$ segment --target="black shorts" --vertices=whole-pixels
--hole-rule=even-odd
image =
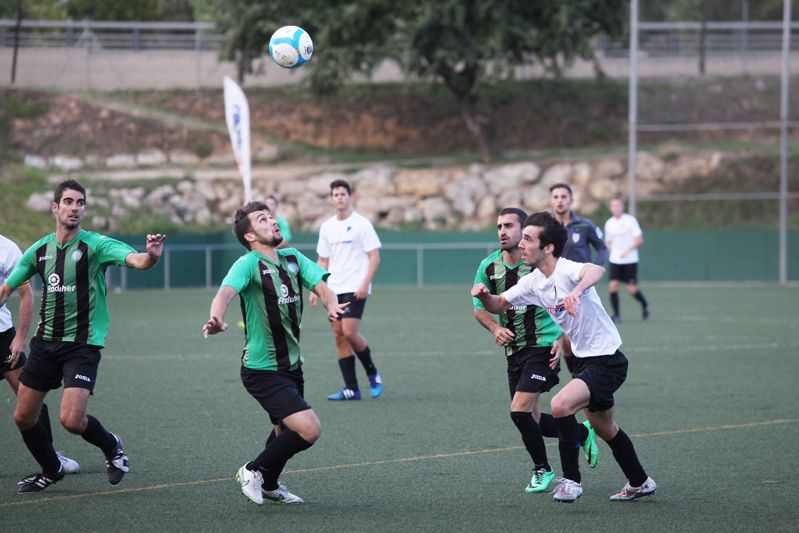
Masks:
[[[95,385],[99,363],[101,358],[100,347],[81,343],[54,341],[44,341],[35,337],[30,341],[30,353],[21,377],[21,382],[28,387],[43,392],[59,388],[63,379],[64,388],[76,387],[93,391]]]
[[[366,302],[366,298],[362,299],[356,299],[354,293],[343,293],[337,295],[338,303],[350,302],[350,304],[340,318],[348,318],[361,319],[364,312]]]
[[[610,263],[610,268],[609,279],[611,280],[623,282],[629,284],[637,284],[637,263],[623,264],[618,264]]]
[[[16,334],[15,328],[11,327],[10,329],[0,333],[0,380],[4,380],[4,374],[10,371],[23,367],[26,362],[26,357],[24,353],[20,355],[19,359],[17,360],[16,365],[12,367],[12,365],[5,361],[11,352],[10,346]]]
[[[614,392],[619,389],[626,379],[628,367],[628,362],[623,353],[617,350],[614,354],[594,357],[580,358],[574,357],[574,378],[582,380],[588,386],[590,393],[590,398],[587,410],[594,412],[599,411],[606,411],[614,406]]]
[[[551,347],[526,347],[515,352],[507,358],[508,369],[507,367],[509,390],[512,399],[516,392],[537,393],[547,392],[559,383],[558,373],[560,369],[558,365],[554,370],[549,367],[549,362]]]
[[[311,408],[303,397],[304,391],[304,382],[302,370],[298,369],[294,371],[278,371],[250,369],[242,366],[240,372],[242,383],[249,394],[255,398],[269,415],[271,422],[275,425],[280,424],[282,420],[291,415]]]

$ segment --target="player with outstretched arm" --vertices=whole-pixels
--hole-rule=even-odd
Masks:
[[[321,427],[318,417],[304,399],[303,358],[300,347],[300,328],[303,306],[303,288],[313,291],[322,301],[330,320],[338,320],[349,304],[339,304],[335,295],[324,281],[330,274],[294,248],[277,249],[283,237],[265,202],[250,202],[239,208],[235,214],[234,227],[237,238],[248,251],[231,266],[211,304],[209,320],[203,325],[204,338],[229,329],[223,318],[231,301],[239,295],[245,328],[245,344],[241,359],[240,377],[245,388],[268,414],[274,427],[262,451],[238,470],[236,477],[245,496],[258,505],[262,505],[265,499],[277,503],[301,503],[305,501],[277,481],[289,458],[313,445],[320,435]]]
[[[621,339],[615,326],[602,305],[594,287],[604,274],[604,268],[590,263],[578,263],[560,257],[567,239],[567,229],[549,213],[536,213],[527,218],[520,245],[525,263],[537,269],[500,295],[492,295],[485,285],[477,284],[472,288],[471,295],[478,298],[490,312],[500,313],[515,305],[536,305],[546,308],[553,319],[570,338],[572,352],[575,359],[573,379],[552,398],[551,407],[558,429],[560,454],[564,480],[555,490],[554,499],[560,502],[573,502],[582,495],[581,477],[578,464],[579,445],[574,414],[581,409],[586,409],[585,414],[598,435],[607,442],[628,481],[620,492],[609,498],[614,501],[631,500],[655,493],[657,486],[641,465],[632,442],[614,419],[614,393],[626,379],[628,361],[620,350]]]

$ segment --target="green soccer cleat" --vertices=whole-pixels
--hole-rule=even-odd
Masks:
[[[591,468],[595,468],[597,466],[599,459],[599,450],[596,439],[596,433],[587,419],[583,424],[588,430],[588,438],[583,442],[581,444],[588,463]]]
[[[534,474],[525,490],[526,493],[537,493],[544,492],[548,489],[550,485],[555,479],[555,475],[553,471],[547,471],[543,469],[534,470]]]

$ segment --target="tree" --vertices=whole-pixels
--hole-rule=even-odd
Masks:
[[[224,57],[237,61],[241,80],[245,73],[252,72],[252,61],[263,53],[272,30],[287,24],[301,25],[312,35],[319,52],[308,67],[312,86],[318,94],[334,90],[356,73],[369,75],[384,60],[395,60],[409,78],[438,81],[448,88],[458,102],[465,125],[475,137],[480,157],[488,161],[500,152],[492,137],[490,120],[481,109],[481,89],[487,81],[513,77],[515,67],[539,63],[551,76],[559,76],[564,67],[578,58],[593,60],[595,39],[602,34],[616,39],[622,35],[627,17],[627,0],[437,0],[417,0],[413,2],[396,2],[392,0],[311,0],[289,5],[273,0],[205,0],[225,36]]]

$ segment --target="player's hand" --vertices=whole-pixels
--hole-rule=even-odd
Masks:
[[[499,346],[504,346],[516,338],[514,334],[510,329],[500,327],[496,329],[494,333],[495,341]]]
[[[561,355],[564,351],[563,335],[561,337],[554,341],[550,354],[549,367],[554,370],[557,366],[559,362]]]
[[[353,293],[356,300],[359,300],[366,299],[368,295],[368,284],[367,287],[360,287]]]
[[[213,335],[222,332],[226,331],[228,328],[228,324],[216,317],[212,317],[203,325],[203,329],[204,337],[207,339],[209,335]]]
[[[564,297],[562,302],[556,305],[564,305],[568,314],[571,316],[576,316],[581,294],[573,291]]]
[[[333,321],[338,320],[345,312],[349,306],[351,302],[337,303],[339,302],[334,302],[327,308],[328,318]]]
[[[157,234],[148,234],[146,237],[146,251],[149,256],[154,259],[157,259],[161,257],[163,250],[163,243],[167,235]]]
[[[21,338],[18,338],[15,336],[10,345],[10,355],[4,361],[10,364],[10,369],[14,369],[17,365],[19,359],[24,351],[25,340]]]
[[[485,297],[489,296],[491,294],[483,283],[479,283],[474,285],[471,291],[471,296],[475,297],[482,300]]]
[[[318,296],[314,293],[310,293],[309,298],[309,305],[310,305],[312,309],[316,309],[318,304]]]

